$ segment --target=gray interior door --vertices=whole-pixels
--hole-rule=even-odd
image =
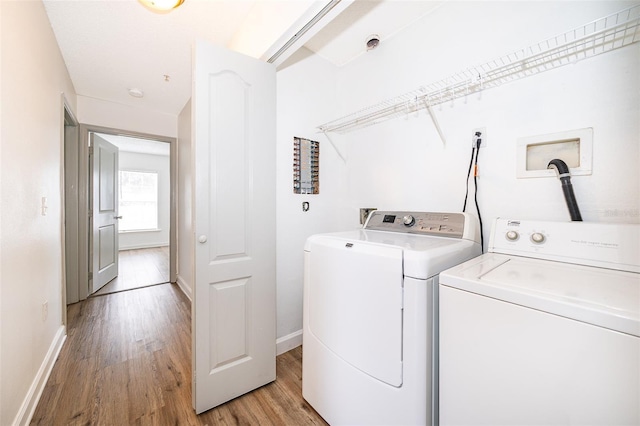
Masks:
[[[91,203],[92,215],[91,252],[90,256],[92,266],[90,284],[90,290],[92,294],[118,275],[118,154],[118,148],[92,132],[91,137],[92,152],[90,161],[92,165],[92,199]]]

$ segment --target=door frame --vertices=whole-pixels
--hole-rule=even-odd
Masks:
[[[61,298],[62,302],[62,324],[66,326],[67,322],[67,307],[68,300],[73,300],[77,297],[78,281],[78,257],[76,252],[78,245],[78,213],[77,204],[78,200],[77,187],[78,182],[77,163],[77,150],[79,131],[79,124],[65,95],[62,93],[62,157],[61,161],[62,167],[61,172],[62,206],[61,210],[62,278]]]
[[[75,197],[77,201],[77,248],[66,245],[64,254],[77,253],[77,289],[78,301],[86,299],[89,295],[89,227],[90,223],[89,212],[90,187],[89,164],[89,136],[91,132],[130,137],[168,143],[170,144],[170,221],[169,244],[170,249],[169,264],[170,272],[169,277],[170,283],[175,283],[177,278],[177,142],[177,138],[150,134],[80,123],[77,141],[70,141],[77,144],[77,174],[78,178],[77,191],[67,195],[67,197]],[[67,217],[75,212],[67,212]],[[67,304],[75,302],[67,299]],[[65,285],[71,285],[67,281]]]

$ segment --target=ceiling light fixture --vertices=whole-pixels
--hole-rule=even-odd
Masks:
[[[142,4],[149,9],[155,12],[159,12],[164,13],[168,12],[178,7],[183,4],[185,0],[137,0]]]

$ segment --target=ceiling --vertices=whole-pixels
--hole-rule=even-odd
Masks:
[[[325,6],[330,0],[185,0],[184,4],[170,13],[161,14],[152,12],[135,0],[42,0],[77,94],[85,96],[177,115],[191,96],[191,46],[198,37],[213,44],[266,60]],[[366,42],[369,35],[377,33],[382,43],[440,5],[442,1],[420,0],[332,0],[338,6],[301,39],[306,48],[338,66],[343,66],[366,51]],[[278,66],[299,47],[299,43],[275,62]],[[129,96],[129,89],[138,89],[144,94],[141,98]]]

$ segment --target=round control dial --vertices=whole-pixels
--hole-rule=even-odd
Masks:
[[[545,237],[544,234],[537,232],[536,232],[531,235],[531,240],[535,243],[540,244],[544,242],[545,241]]]
[[[517,231],[511,230],[506,233],[506,238],[511,241],[516,241],[519,237],[519,235]]]
[[[414,225],[415,223],[415,218],[411,215],[407,215],[403,217],[403,222],[405,226],[409,227]]]

